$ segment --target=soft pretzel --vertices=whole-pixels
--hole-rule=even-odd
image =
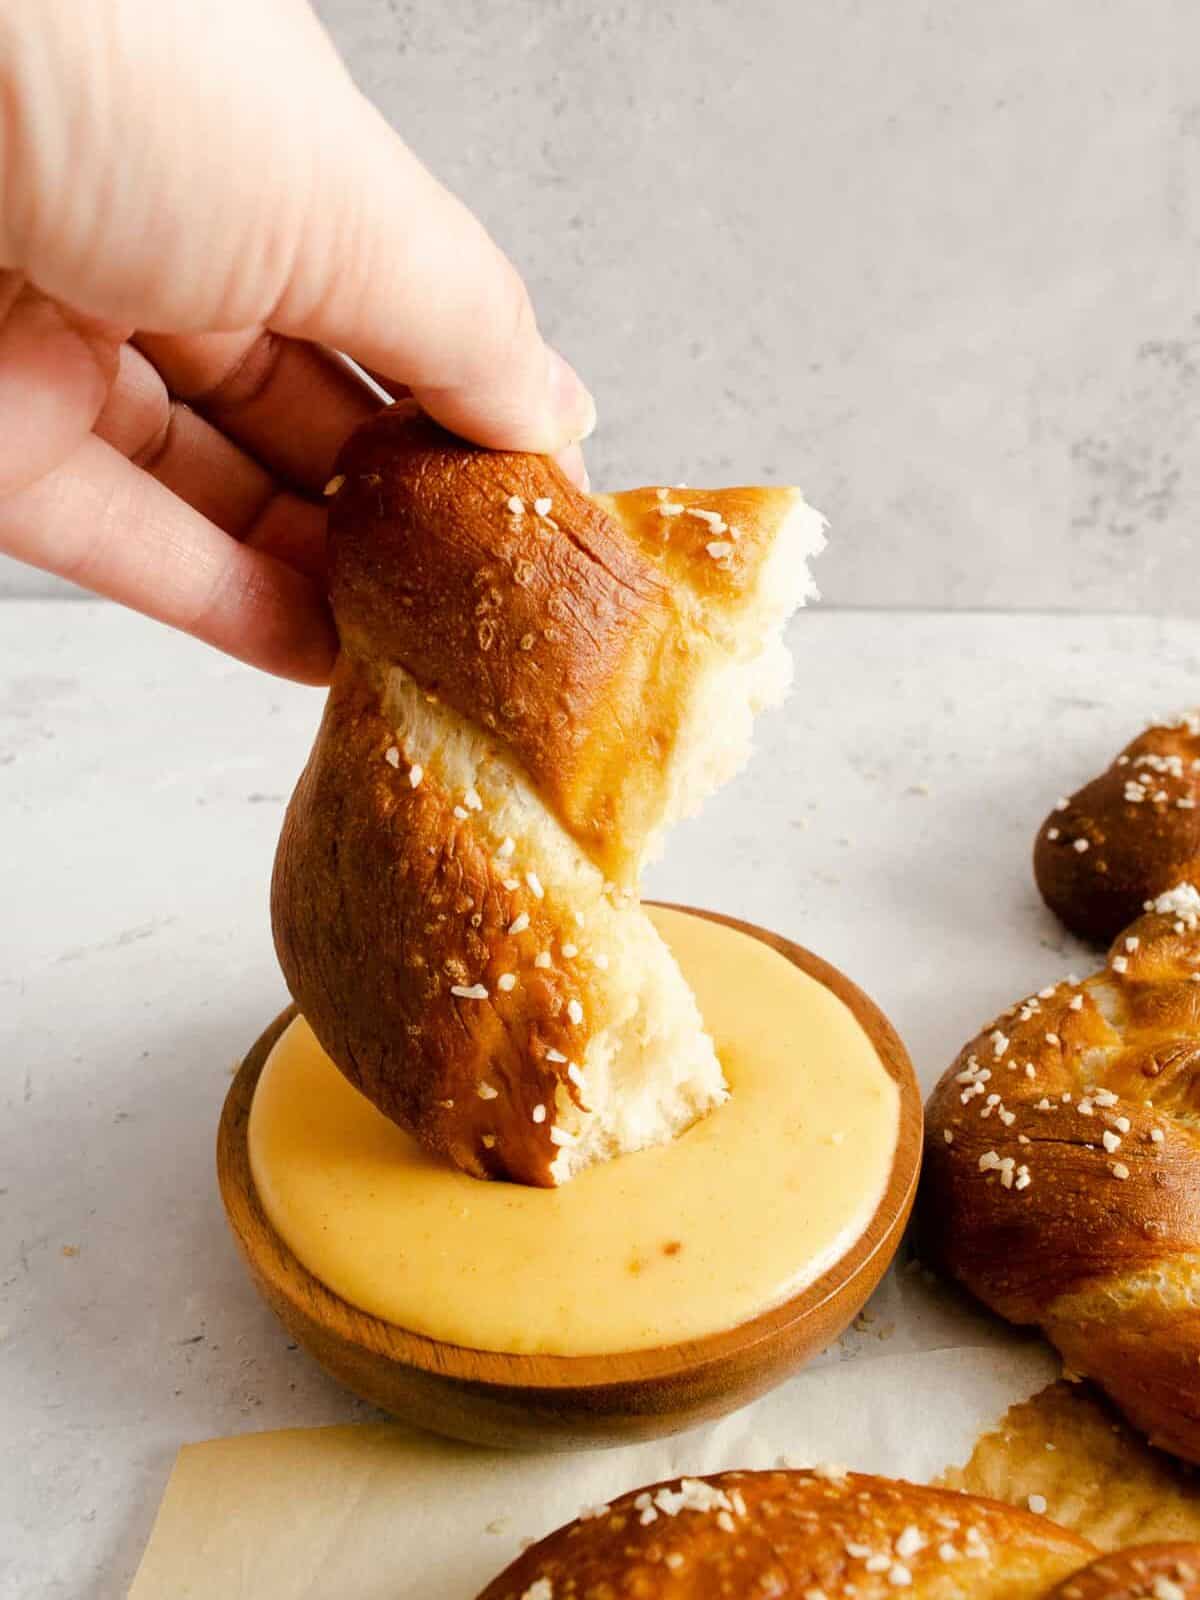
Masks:
[[[1105,968],[1083,981],[1053,985],[1009,1010],[965,1047],[927,1104],[927,1152],[917,1210],[924,1251],[997,1313],[1017,1324],[1039,1324],[1075,1374],[1091,1376],[1151,1441],[1191,1461],[1200,1461],[1200,954],[1200,892],[1184,883],[1162,895],[1112,943]]]
[[[1094,1545],[1041,1516],[994,1501],[884,1478],[819,1469],[737,1472],[654,1485],[592,1510],[533,1546],[485,1589],[479,1600],[717,1600],[721,1597],[754,1600],[881,1600],[902,1591],[916,1600],[1019,1599],[1055,1595],[1056,1600],[1075,1600],[1055,1585],[1096,1557]],[[1123,1591],[1091,1586],[1085,1600],[1105,1600]],[[1192,1600],[1191,1594],[1164,1595],[1160,1600]]]
[[[1109,942],[1151,899],[1184,880],[1200,881],[1200,712],[1187,712],[1148,727],[1119,753],[1107,769],[1071,796],[1060,799],[1038,832],[1034,850],[1034,875],[1045,902],[1073,932],[1097,944]]]
[[[639,868],[661,833],[747,758],[753,714],[785,693],[792,665],[781,635],[789,613],[812,592],[806,561],[823,543],[823,522],[792,489],[638,490],[615,496],[584,495],[547,458],[471,448],[406,407],[395,407],[358,430],[345,445],[329,488],[332,603],[343,647],[316,744],[287,812],[276,863],[271,906],[278,953],[291,991],[332,1060],[384,1112],[469,1173],[545,1185],[562,1181],[593,1160],[669,1139],[725,1097],[724,1077],[688,987],[636,899]]]
[[[1188,1542],[1134,1546],[1103,1556],[1062,1581],[1045,1600],[1200,1600],[1200,1544]]]

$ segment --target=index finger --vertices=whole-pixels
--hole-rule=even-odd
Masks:
[[[277,330],[344,350],[370,372],[408,387],[421,407],[453,431],[492,447],[552,453],[588,436],[595,424],[595,405],[587,389],[565,359],[543,341],[523,279],[473,215],[429,174],[366,100],[357,97],[354,112],[343,120],[344,142],[322,152],[315,204],[309,205],[292,276],[270,322]]]

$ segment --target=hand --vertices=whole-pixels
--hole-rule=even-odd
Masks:
[[[429,175],[353,85],[308,6],[296,0],[9,0],[0,9],[0,549],[146,612],[267,670],[313,683],[328,677],[336,645],[323,594],[324,487],[339,442],[379,401],[322,346],[340,348],[456,431],[487,445],[559,453],[587,434],[595,417],[591,399],[569,366],[542,342],[522,280],[473,217]],[[577,444],[563,463],[581,473]]]

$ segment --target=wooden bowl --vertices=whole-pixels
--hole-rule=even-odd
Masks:
[[[895,1253],[913,1203],[922,1146],[922,1103],[909,1058],[896,1033],[876,1006],[841,973],[805,949],[769,931],[719,914],[679,907],[760,939],[823,985],[851,1009],[900,1091],[899,1133],[886,1190],[866,1229],[834,1267],[789,1300],[727,1331],[655,1349],[578,1357],[495,1353],[443,1343],[366,1314],[331,1291],[301,1264],[270,1224],[252,1182],[246,1129],[255,1088],[270,1049],[296,1013],[293,1006],[280,1015],[253,1046],[231,1084],[220,1123],[217,1151],[219,1184],[230,1225],[255,1283],[290,1333],[338,1382],[402,1420],[443,1435],[494,1446],[564,1449],[623,1443],[672,1433],[736,1409],[778,1383],[838,1337],[870,1296]]]

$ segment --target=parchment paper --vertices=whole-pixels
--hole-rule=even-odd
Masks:
[[[925,1481],[969,1456],[977,1437],[1007,1409],[1056,1378],[1059,1364],[1044,1344],[987,1328],[973,1344],[917,1352],[903,1347],[956,1325],[955,1310],[933,1307],[924,1320],[914,1311],[894,1325],[886,1314],[907,1291],[893,1281],[866,1320],[829,1359],[738,1414],[672,1439],[626,1448],[562,1456],[502,1453],[449,1444],[390,1423],[266,1433],[185,1446],[179,1455],[129,1600],[418,1600],[470,1600],[522,1547],[592,1504],[641,1483],[673,1475],[823,1461]]]

